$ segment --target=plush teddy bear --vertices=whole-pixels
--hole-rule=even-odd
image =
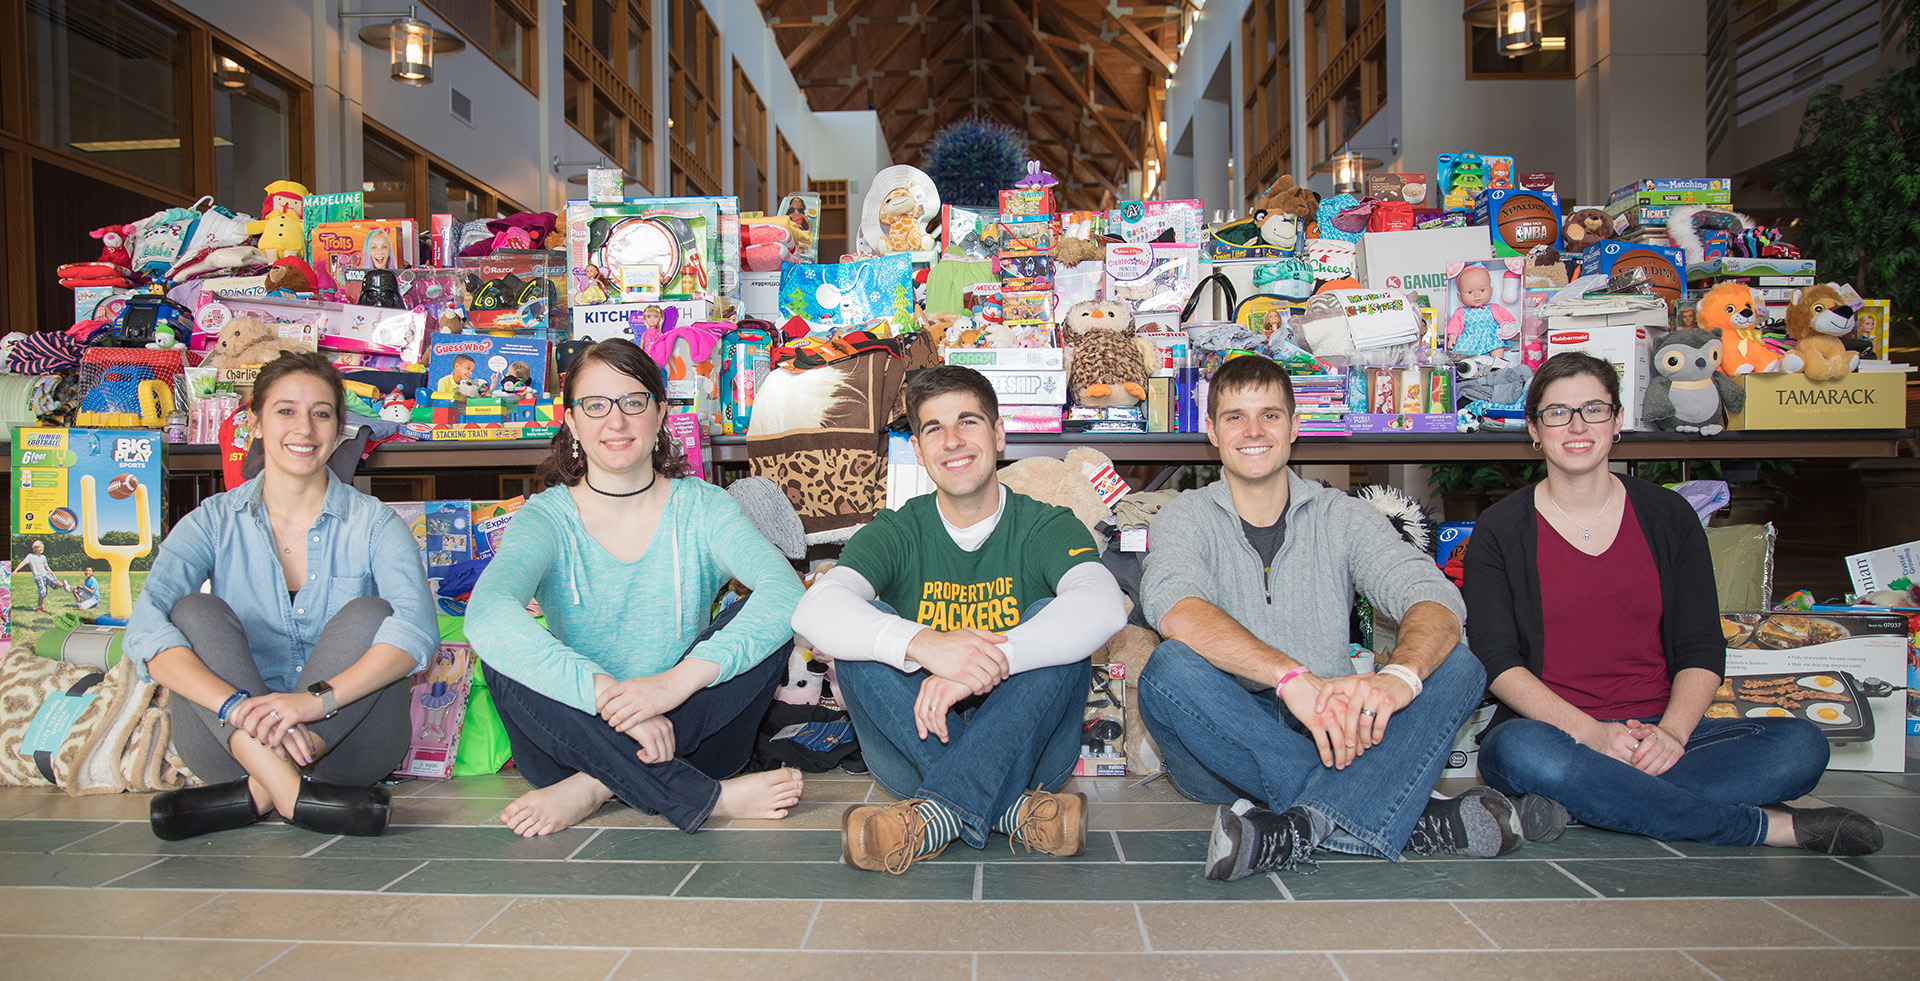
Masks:
[[[1061,323],[1063,343],[1069,350],[1068,393],[1075,405],[1127,407],[1145,402],[1149,359],[1154,357],[1150,343],[1137,337],[1130,305],[1119,300],[1085,300],[1070,307]]]
[[[1070,450],[1063,459],[1042,456],[1023,459],[1002,468],[998,473],[1000,481],[1010,490],[1044,503],[1068,508],[1092,533],[1097,545],[1104,551],[1105,534],[1094,530],[1100,523],[1112,520],[1112,512],[1091,482],[1091,477],[1112,464],[1107,457],[1092,447],[1080,446]]]
[[[1091,239],[1066,237],[1058,240],[1054,254],[1057,267],[1066,267],[1089,261],[1103,261],[1105,256],[1105,243]]]
[[[1574,211],[1563,220],[1562,234],[1566,252],[1579,253],[1601,241],[1616,238],[1616,227],[1613,218],[1606,211],[1595,208],[1585,208]]]
[[[1731,376],[1755,372],[1779,371],[1780,357],[1765,341],[1759,326],[1759,305],[1749,288],[1743,284],[1728,282],[1713,286],[1697,303],[1697,322],[1701,328],[1718,333],[1722,342],[1720,371]]]
[[[1723,347],[1723,337],[1711,331],[1699,329],[1672,330],[1655,345],[1651,355],[1652,376],[1644,399],[1643,416],[1646,422],[1663,430],[1715,435],[1723,430],[1723,410],[1738,412],[1744,408],[1745,392],[1738,382],[1719,371]]]
[[[1795,349],[1783,359],[1781,366],[1785,371],[1802,371],[1811,381],[1824,381],[1844,377],[1857,365],[1858,355],[1847,350],[1840,339],[1853,332],[1855,312],[1834,284],[1828,283],[1794,291],[1785,319],[1787,334],[1796,341]]]
[[[316,288],[316,277],[312,266],[305,260],[296,255],[284,257],[274,262],[264,275],[264,284],[268,291],[276,291],[288,293],[310,293]]]
[[[1303,238],[1317,237],[1313,226],[1320,204],[1320,196],[1309,188],[1297,186],[1292,176],[1288,174],[1281,176],[1255,204],[1254,213],[1264,211],[1273,214],[1289,214],[1299,218],[1300,233]]]
[[[202,360],[201,367],[234,367],[266,364],[284,352],[307,350],[301,344],[280,337],[275,331],[256,317],[240,316],[230,319],[221,330],[219,340]]]

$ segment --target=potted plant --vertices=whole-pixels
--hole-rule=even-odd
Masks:
[[[1441,500],[1443,521],[1471,521],[1494,502],[1515,490],[1539,479],[1544,473],[1544,464],[1536,461],[1497,461],[1438,464],[1428,466],[1430,490]]]

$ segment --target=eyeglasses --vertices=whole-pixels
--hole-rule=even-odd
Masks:
[[[651,392],[637,391],[615,398],[600,396],[588,396],[575,399],[572,404],[590,418],[598,418],[607,417],[616,403],[624,415],[633,416],[645,413],[655,400]]]
[[[1534,417],[1541,424],[1548,427],[1560,427],[1568,425],[1576,412],[1588,424],[1600,424],[1608,422],[1614,418],[1616,410],[1612,404],[1602,401],[1590,401],[1576,408],[1560,404],[1553,404],[1542,407]]]

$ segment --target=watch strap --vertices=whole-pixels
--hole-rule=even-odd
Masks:
[[[319,697],[322,703],[324,712],[323,719],[328,719],[338,714],[339,708],[336,696],[329,682],[321,681],[309,686],[308,692]]]

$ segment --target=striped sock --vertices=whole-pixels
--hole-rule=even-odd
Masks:
[[[913,808],[926,821],[926,833],[917,855],[923,856],[933,853],[960,836],[961,820],[950,808],[930,800],[920,800]]]
[[[1023,794],[997,819],[993,826],[993,830],[1012,837],[1018,826],[1022,807],[1028,800],[1027,796]]]

